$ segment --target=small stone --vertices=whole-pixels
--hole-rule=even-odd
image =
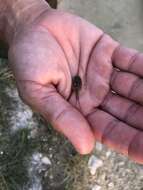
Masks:
[[[114,186],[114,182],[113,184],[112,182],[108,184],[108,187],[113,188]]]
[[[30,138],[35,138],[37,134],[37,128],[35,129],[33,129],[30,134],[30,136],[29,134]]]
[[[49,158],[47,157],[43,157],[41,160],[43,164],[47,165],[51,165],[51,162]]]
[[[44,175],[45,179],[48,175],[49,173],[47,170]]]
[[[93,186],[91,190],[101,190],[101,186],[100,186],[96,184],[96,185]]]
[[[48,177],[52,180],[54,178],[53,175],[51,175]]]
[[[95,175],[96,172],[98,168],[102,167],[103,163],[103,161],[95,156],[93,154],[89,159],[88,163],[88,167],[90,171],[91,175]]]
[[[100,176],[100,180],[103,181],[105,181],[106,177],[106,173],[102,173]]]
[[[42,158],[42,154],[40,152],[39,157]]]
[[[107,151],[106,154],[107,159],[111,154],[111,151]]]
[[[33,155],[33,161],[38,162],[39,162],[42,154],[40,153],[36,153],[34,154]]]
[[[5,153],[2,151],[0,153],[2,155]]]
[[[95,150],[102,151],[103,145],[101,143],[97,142],[95,148],[97,149]]]
[[[43,142],[47,142],[47,138],[44,138],[43,136],[42,140]]]
[[[120,167],[125,165],[125,162],[121,162],[117,164],[119,165],[117,166],[121,166]]]

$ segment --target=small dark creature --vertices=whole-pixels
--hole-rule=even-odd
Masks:
[[[68,102],[69,101],[73,93],[75,93],[76,99],[76,101],[80,102],[79,101],[79,92],[82,86],[82,81],[80,77],[81,76],[75,75],[72,79],[71,93],[70,94],[68,98]]]
[[[73,77],[72,82],[72,92],[75,92],[76,98],[78,101],[79,99],[78,94],[79,96],[79,90],[81,89],[82,85],[82,81],[80,77],[80,76],[77,75]]]
[[[81,89],[82,83],[81,79],[77,74],[74,78],[73,76],[72,83],[72,87],[73,91],[79,91]]]

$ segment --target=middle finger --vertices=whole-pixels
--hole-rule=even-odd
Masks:
[[[106,96],[106,97],[104,101],[101,106],[103,110],[113,115],[119,119],[123,121],[132,126],[141,130],[143,130],[143,106],[142,106],[138,104],[133,101],[127,99],[111,92]]]
[[[115,69],[114,70],[112,76],[111,83],[111,87],[114,91],[123,96],[127,98],[135,101],[140,104],[143,104],[143,79],[136,75],[128,72],[119,71]]]

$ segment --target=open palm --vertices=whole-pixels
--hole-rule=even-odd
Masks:
[[[133,50],[122,47],[108,35],[93,25],[77,16],[63,12],[48,9],[41,14],[31,25],[20,30],[15,37],[9,51],[9,58],[16,80],[20,95],[24,101],[34,109],[42,114],[47,120],[51,122],[55,129],[63,133],[72,143],[80,154],[88,153],[94,148],[95,139],[126,155],[128,155],[138,162],[143,162],[143,116],[142,118],[143,110],[142,104],[143,102],[143,84],[141,78],[143,74],[143,55]],[[81,82],[81,87],[79,91],[73,90],[73,80],[75,76],[80,76]]]

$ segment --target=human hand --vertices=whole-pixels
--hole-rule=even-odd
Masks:
[[[121,46],[109,36],[105,34],[98,28],[79,17],[63,12],[47,9],[27,27],[26,26],[21,30],[19,29],[10,45],[9,56],[9,61],[15,76],[20,95],[24,101],[34,109],[41,113],[47,120],[51,122],[54,128],[64,134],[72,143],[80,154],[85,154],[90,153],[94,146],[95,139],[109,146],[141,163],[143,162],[143,135],[142,131],[143,127],[143,121],[142,117],[143,109],[142,105],[143,99],[143,89],[141,76],[143,75],[143,67],[141,62],[143,61],[143,55],[138,53],[134,50],[127,49]],[[80,76],[82,83],[81,89],[76,94],[72,87],[72,82],[73,76]]]

